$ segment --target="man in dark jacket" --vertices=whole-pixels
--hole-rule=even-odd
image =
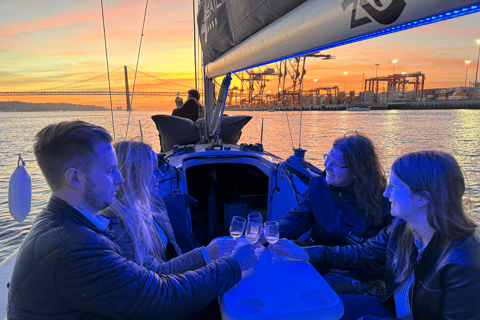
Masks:
[[[178,109],[174,109],[172,113],[173,117],[174,116],[182,117],[190,119],[195,122],[201,116],[202,112],[202,107],[199,102],[200,98],[200,95],[198,91],[194,89],[188,91],[188,98],[186,102]]]
[[[237,249],[231,255],[209,263],[206,267],[176,275],[159,275],[126,259],[112,240],[114,235],[108,227],[109,220],[97,215],[98,211],[114,203],[119,184],[123,183],[123,178],[117,168],[116,154],[111,144],[112,138],[105,129],[80,121],[72,121],[47,126],[35,136],[34,151],[39,166],[52,191],[52,196],[47,206],[37,217],[19,251],[12,275],[8,301],[8,319],[176,319],[206,306],[241,280],[243,270],[250,269],[257,261],[252,246],[244,246]]]

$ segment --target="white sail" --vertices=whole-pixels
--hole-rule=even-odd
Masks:
[[[212,62],[206,65],[206,77],[211,78],[284,59],[286,58],[358,41],[459,16],[480,11],[480,0],[346,0],[342,1],[308,0],[274,22],[270,24]]]

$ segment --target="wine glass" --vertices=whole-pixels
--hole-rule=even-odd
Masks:
[[[256,222],[252,221],[249,220],[246,227],[245,237],[248,242],[252,244],[256,243],[259,240],[261,232],[261,223]]]
[[[248,215],[248,221],[256,222],[262,225],[263,223],[262,215],[259,213],[253,212]]]
[[[253,243],[257,242],[260,237],[262,230],[263,219],[261,214],[256,212],[253,212],[248,215],[248,222],[257,223],[259,226],[259,231],[257,239],[253,242],[251,243]],[[259,249],[261,249],[261,245],[257,244],[256,246],[256,250]],[[250,239],[253,239],[253,236],[251,236],[252,238]]]
[[[279,239],[279,227],[278,222],[274,221],[269,221],[264,223],[264,231],[265,239],[266,239],[268,243],[272,244],[276,243]],[[274,264],[280,262],[279,260],[275,258],[275,254],[269,262]]]
[[[244,218],[238,216],[234,216],[232,219],[229,231],[230,231],[230,234],[235,240],[241,236],[242,236],[243,233],[245,229],[246,221]]]

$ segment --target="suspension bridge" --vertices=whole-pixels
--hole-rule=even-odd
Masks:
[[[49,86],[53,82],[47,78],[43,84],[45,88],[32,90],[24,90],[0,91],[0,96],[36,96],[59,95],[105,95],[126,96],[125,83],[125,78],[124,67],[114,70],[110,73],[111,85],[111,91],[109,89],[107,73],[103,73],[99,75],[85,79],[75,79],[83,75],[78,75],[69,80],[65,78],[60,86]],[[186,95],[188,90],[194,87],[193,79],[187,79],[182,83],[150,74],[138,70],[136,80],[133,76],[135,69],[128,67],[129,72],[129,95],[171,96],[176,96],[178,92],[181,95]],[[187,84],[192,81],[191,85]]]
[[[107,73],[87,74],[67,74],[60,76],[43,76],[39,82],[39,76],[22,76],[20,81],[4,79],[0,92],[0,98],[15,97],[38,96],[77,96],[73,100],[97,104],[109,108],[108,103],[110,94],[115,105],[125,105],[125,99],[127,92],[133,104],[133,98],[137,96],[135,108],[143,109],[145,104],[152,105],[153,101],[160,102],[170,100],[179,93],[186,100],[188,90],[195,88],[194,78],[172,79],[172,75],[162,74],[151,74],[128,67],[121,67],[110,72],[109,76]],[[30,79],[35,83],[35,87],[28,85]],[[80,96],[93,96],[89,98]],[[128,92],[126,89],[128,82]],[[110,86],[108,81],[110,77]]]

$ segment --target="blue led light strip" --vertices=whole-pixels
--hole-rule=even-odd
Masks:
[[[231,73],[239,72],[268,64],[303,55],[341,46],[343,45],[361,41],[392,33],[417,27],[453,18],[466,15],[480,11],[480,4],[477,5],[474,5],[464,8],[422,19],[408,23],[403,24],[395,27],[389,28],[368,34],[356,37],[328,45],[305,51],[281,58],[249,67],[237,70]]]

